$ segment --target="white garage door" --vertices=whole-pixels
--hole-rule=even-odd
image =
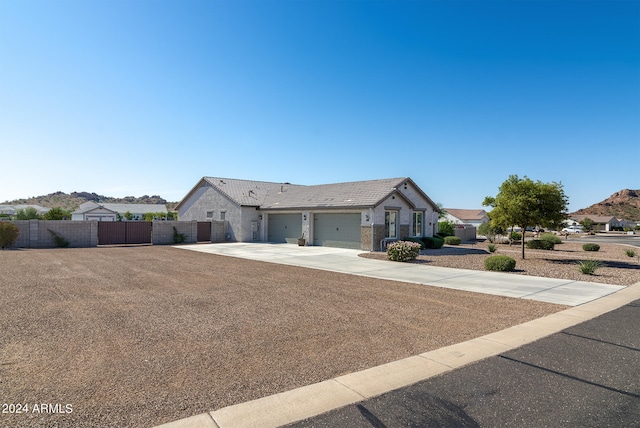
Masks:
[[[361,217],[359,213],[355,214],[341,214],[314,214],[314,245],[359,249],[361,248]]]
[[[302,221],[301,214],[269,214],[268,221],[268,242],[281,243],[287,242],[290,243],[297,243],[297,239],[302,236]]]

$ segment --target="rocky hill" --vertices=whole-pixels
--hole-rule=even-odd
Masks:
[[[73,192],[69,194],[60,191],[47,195],[5,202],[2,204],[34,204],[49,208],[60,207],[67,210],[74,210],[84,202],[91,201],[98,203],[126,203],[149,204],[167,204],[167,209],[172,210],[177,203],[169,203],[164,199],[157,195],[151,196],[145,195],[140,197],[128,196],[121,198],[110,197],[87,192]]]
[[[618,218],[622,218],[633,221],[640,221],[640,190],[633,190],[625,189],[615,193],[605,200],[583,209],[577,211],[571,214],[584,215],[591,215],[614,216]]]

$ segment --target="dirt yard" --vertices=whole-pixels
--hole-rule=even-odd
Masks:
[[[0,413],[0,427],[62,427],[95,426],[148,427],[320,381],[480,336],[561,310],[563,306],[367,278],[219,256],[165,247],[22,250],[0,250],[0,396],[5,413]]]

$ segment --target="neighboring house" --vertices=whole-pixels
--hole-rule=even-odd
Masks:
[[[38,213],[38,214],[42,215],[48,212],[51,208],[47,208],[37,205],[22,204],[18,204],[8,205],[2,204],[0,207],[0,214],[4,214],[7,215],[12,216],[16,215],[18,211],[22,210],[26,210],[28,208],[34,208]]]
[[[481,209],[463,209],[445,208],[445,215],[444,219],[449,221],[455,224],[469,224],[478,227],[482,224],[490,221],[490,220],[485,210]]]
[[[116,221],[120,219],[125,220],[125,214],[130,213],[133,220],[142,220],[145,213],[156,213],[160,212],[166,214],[167,212],[166,206],[161,204],[141,204],[97,203],[91,201],[81,204],[76,211],[72,212],[72,220],[86,220],[109,221]]]
[[[409,177],[310,186],[212,177],[203,177],[176,206],[179,220],[216,221],[227,221],[227,239],[244,242],[296,242],[298,238],[304,237],[307,245],[318,245],[372,250],[380,248],[381,242],[413,236],[432,236],[437,230],[438,207]]]
[[[619,221],[616,217],[612,216],[583,215],[582,215],[571,215],[569,220],[565,221],[565,224],[572,225],[578,225],[580,221],[584,220],[584,218],[588,218],[593,221],[593,225],[592,230],[597,231],[603,231],[607,232],[613,230],[614,227],[623,227],[626,225],[626,221]]]

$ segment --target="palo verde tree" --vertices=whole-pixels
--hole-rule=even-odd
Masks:
[[[504,228],[518,226],[522,228],[523,234],[527,227],[541,226],[548,228],[557,228],[563,220],[567,218],[567,206],[568,200],[564,192],[562,184],[554,182],[550,183],[535,182],[527,177],[520,178],[516,175],[511,175],[499,188],[499,194],[495,197],[486,197],[482,205],[494,207],[489,214],[492,224]],[[525,240],[523,236],[522,243],[522,259],[525,259]]]

